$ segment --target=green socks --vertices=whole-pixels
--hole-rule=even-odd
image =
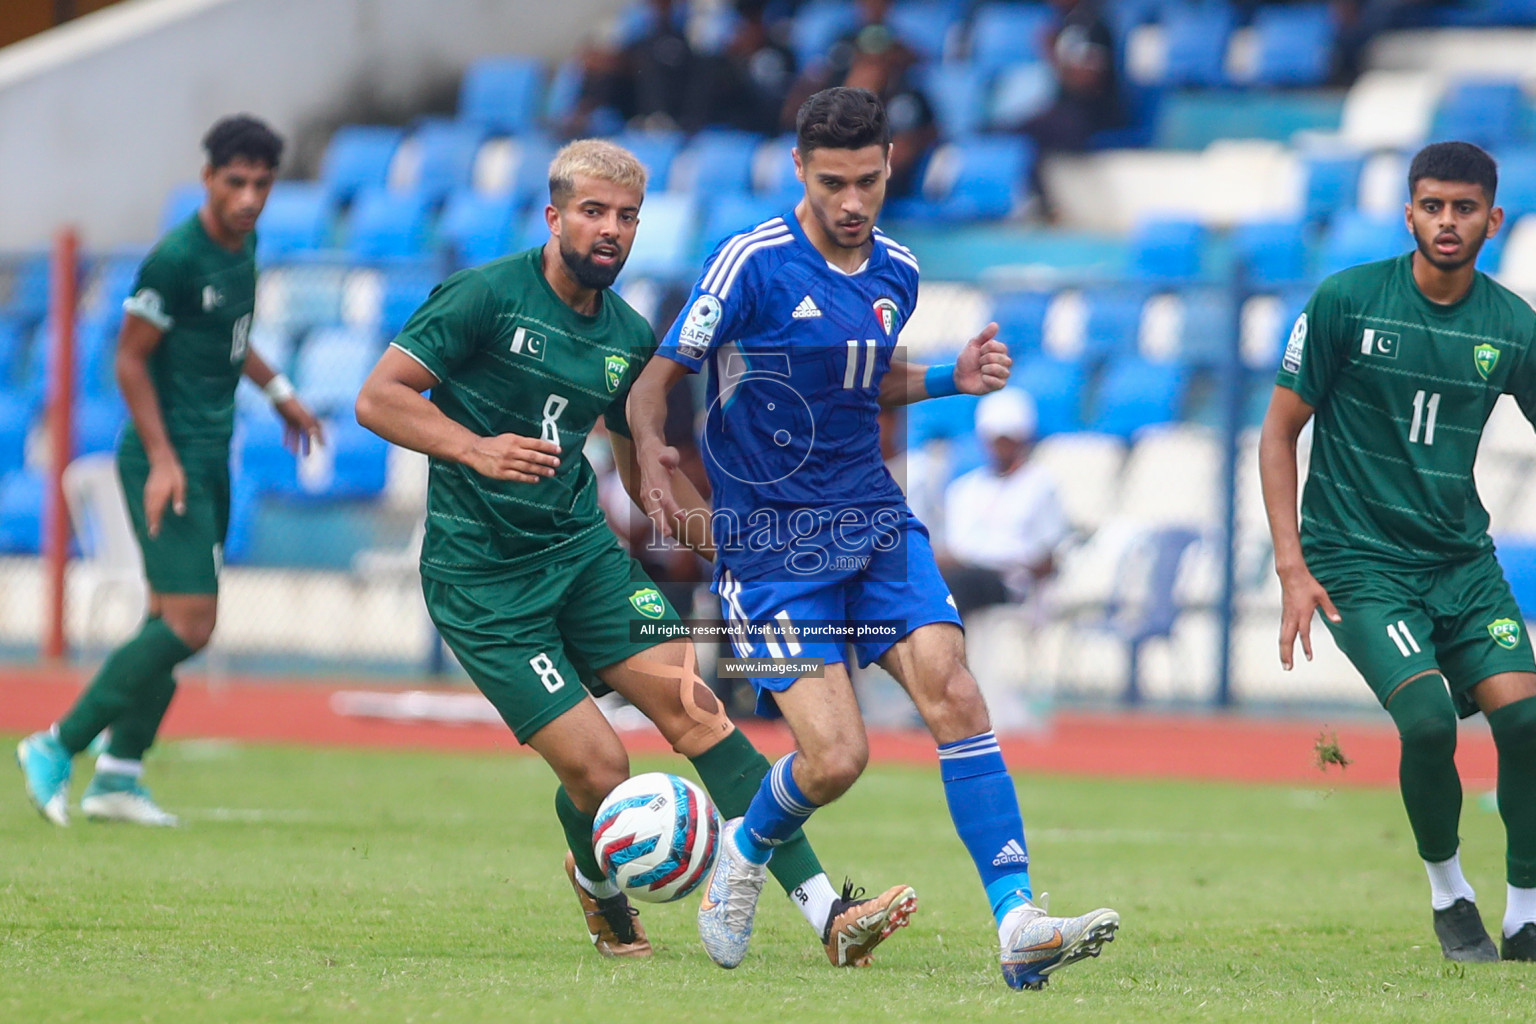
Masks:
[[[137,635],[112,653],[97,672],[90,685],[58,726],[59,740],[72,755],[83,751],[102,730],[117,723],[125,715],[133,715],[127,723],[134,746],[142,741],[146,749],[174,692],[171,670],[194,653],[159,617],[148,619]],[[114,756],[129,758],[128,754],[116,754],[117,740],[113,737]]]
[[[590,882],[602,882],[606,877],[597,862],[592,839],[595,817],[578,809],[562,786],[557,789],[555,800],[555,809],[566,836],[568,847],[573,855],[578,872]]]
[[[1509,885],[1525,889],[1536,887],[1536,698],[1525,698],[1486,714],[1498,752],[1497,796],[1499,810],[1507,832],[1507,880]]]
[[[769,762],[738,729],[704,753],[690,760],[724,819],[734,818],[743,815],[770,768]],[[796,830],[789,840],[776,848],[768,864],[769,870],[787,894],[791,894],[807,881],[825,872],[802,830]]]
[[[1454,760],[1457,737],[1457,714],[1441,676],[1428,674],[1405,685],[1390,698],[1387,707],[1401,736],[1400,789],[1421,859],[1437,864],[1453,857],[1459,849],[1458,828],[1462,802],[1462,788]],[[1500,788],[1502,793],[1504,775],[1501,750]]]
[[[111,723],[107,753],[114,758],[139,762],[152,744],[176,690],[176,683],[172,672],[168,671],[151,681],[132,705]]]

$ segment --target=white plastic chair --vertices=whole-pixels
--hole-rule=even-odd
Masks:
[[[84,555],[74,571],[84,600],[83,634],[93,636],[97,619],[107,600],[120,593],[129,603],[130,618],[137,621],[144,613],[147,593],[141,556],[112,454],[95,452],[76,459],[64,470],[63,487],[73,528]]]

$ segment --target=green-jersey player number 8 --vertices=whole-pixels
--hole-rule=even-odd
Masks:
[[[1413,412],[1408,439],[1410,443],[1420,443],[1421,424],[1423,428],[1422,444],[1433,445],[1438,408],[1442,397],[1440,393],[1429,394],[1426,401],[1426,391],[1418,390],[1413,401]]]
[[[547,398],[542,411],[541,430],[540,436],[542,440],[560,443],[557,420],[569,403],[568,398],[555,394],[550,394]]]

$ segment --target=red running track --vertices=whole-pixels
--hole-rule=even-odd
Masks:
[[[1397,738],[1384,714],[1379,722],[1348,719],[1336,724],[1324,717],[1277,720],[1236,716],[1063,712],[1055,715],[1050,729],[1041,735],[1004,736],[1001,745],[1014,772],[1114,778],[1132,777],[1324,785],[1396,786]],[[402,722],[342,716],[331,709],[331,695],[340,690],[390,690],[376,683],[230,680],[213,687],[194,676],[183,682],[162,731],[162,736],[349,747],[525,752],[501,724]],[[22,733],[46,726],[68,709],[84,682],[74,670],[0,669],[0,731]],[[1456,757],[1467,787],[1492,788],[1496,774],[1496,753],[1486,728],[1464,729]],[[871,732],[871,755],[875,760],[936,763],[932,739],[919,731]],[[764,753],[774,758],[791,749],[790,735],[781,725],[753,722],[742,727]],[[1337,733],[1340,748],[1352,762],[1345,771],[1331,766],[1325,774],[1314,763],[1314,745],[1322,732]],[[657,732],[624,732],[625,744],[636,754],[664,753],[671,749]]]

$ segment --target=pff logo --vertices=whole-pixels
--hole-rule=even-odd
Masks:
[[[1515,649],[1520,643],[1522,629],[1518,621],[1508,618],[1502,618],[1489,623],[1486,628],[1489,634],[1496,644],[1506,649]]]
[[[1473,351],[1474,362],[1477,370],[1482,378],[1487,380],[1490,376],[1500,357],[1500,350],[1491,344],[1478,344]]]
[[[618,355],[608,355],[605,360],[605,379],[609,392],[615,392],[623,381],[628,369],[629,361],[626,357]]]
[[[630,603],[642,615],[651,619],[660,619],[665,614],[666,608],[665,602],[659,591],[652,587],[647,587],[635,591],[629,598]]]

